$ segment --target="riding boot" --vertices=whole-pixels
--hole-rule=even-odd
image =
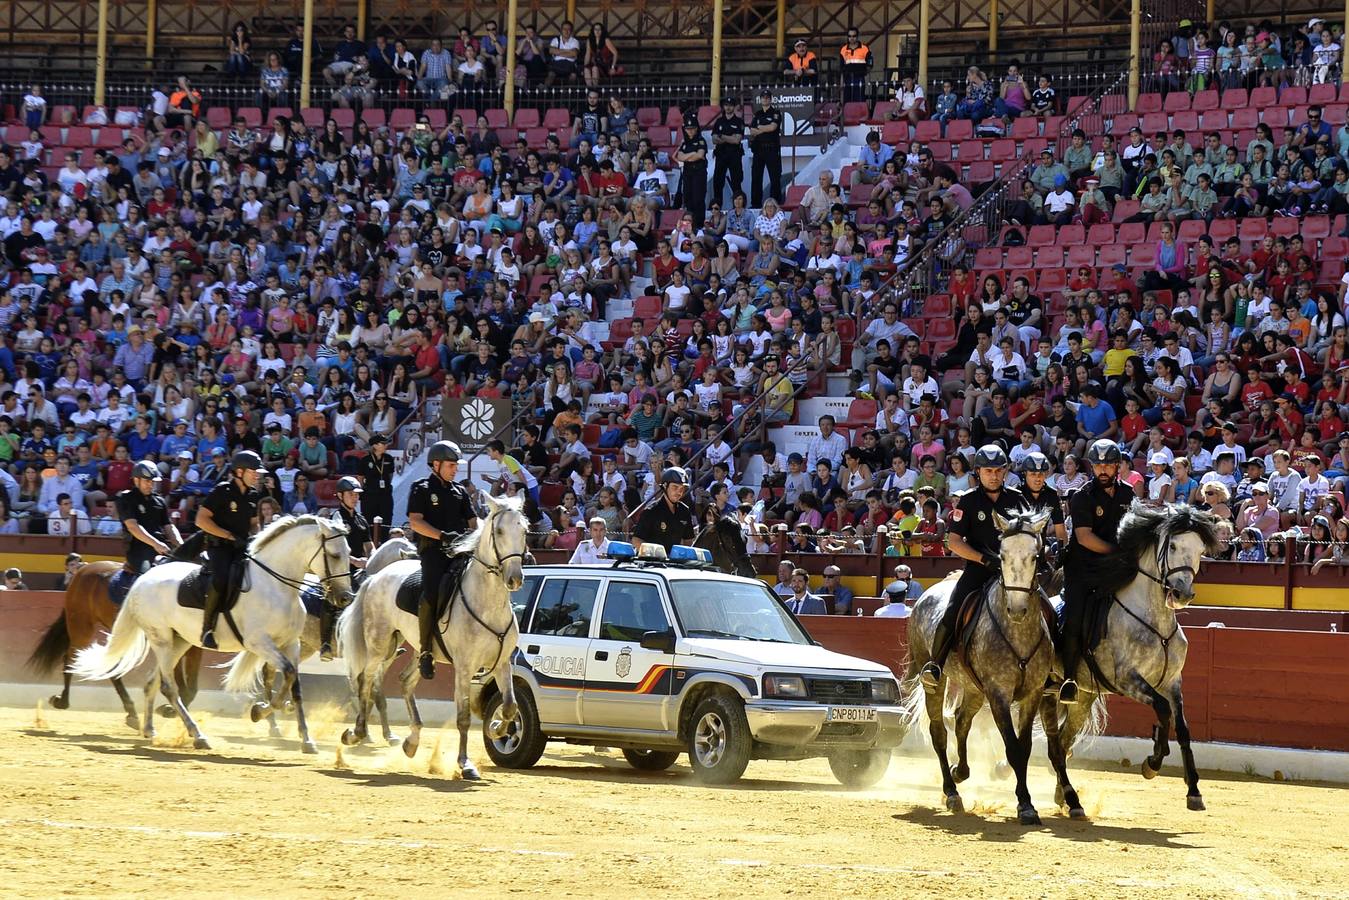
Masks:
[[[203,613],[203,629],[200,641],[203,648],[213,650],[219,650],[214,633],[219,608],[222,600],[220,592],[213,583],[207,589],[204,600]]]
[[[948,625],[944,617],[937,625],[934,631],[932,643],[932,657],[921,669],[920,678],[925,689],[930,692],[935,691],[939,686],[947,656],[950,649],[952,626]]]
[[[1059,689],[1059,702],[1068,705],[1076,704],[1078,697],[1078,687],[1074,678],[1081,660],[1081,636],[1079,630],[1075,628],[1066,628],[1060,637],[1060,653],[1064,668],[1064,680]]]
[[[434,679],[433,635],[436,627],[436,614],[433,605],[424,598],[419,604],[418,610],[419,640],[420,651],[419,664],[422,679],[430,680]]]
[[[329,661],[333,659],[332,639],[335,615],[335,609],[326,601],[322,604],[319,618],[320,636],[320,661]]]

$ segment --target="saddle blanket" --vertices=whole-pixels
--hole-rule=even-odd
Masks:
[[[178,584],[177,601],[180,606],[199,610],[204,609],[205,597],[212,577],[205,566],[199,566]],[[231,610],[239,595],[250,588],[246,564],[237,566],[231,578],[231,586],[220,612]]]
[[[396,596],[396,605],[400,610],[413,615],[417,615],[422,593],[422,574],[419,568],[407,576],[399,586]]]
[[[119,608],[123,605],[131,587],[138,576],[124,569],[120,569],[108,580],[108,588],[109,598],[113,605]]]

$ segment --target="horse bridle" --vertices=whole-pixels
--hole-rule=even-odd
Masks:
[[[331,541],[345,539],[345,535],[340,533],[324,534],[320,525],[321,539],[318,547],[306,563],[306,572],[317,557],[322,554],[324,566],[324,576],[318,577],[320,583],[326,586],[330,582],[345,577],[351,577],[349,572],[344,573],[332,574],[329,555],[326,551],[327,544]],[[253,562],[261,569],[283,584],[298,590],[302,590],[309,585],[303,578],[297,580],[276,571],[264,563],[251,553],[245,552],[245,558]]]
[[[1169,593],[1175,589],[1168,585],[1170,577],[1177,574],[1189,574],[1193,579],[1198,574],[1195,567],[1187,565],[1170,566],[1169,559],[1173,534],[1168,529],[1158,545],[1156,560],[1159,576],[1155,576],[1140,569],[1141,574],[1163,587],[1165,593]]]
[[[502,658],[507,637],[515,621],[514,615],[503,630],[499,631],[484,621],[468,601],[461,581],[451,598],[446,611],[446,628],[447,630],[455,599],[462,596],[464,608],[475,622],[498,640],[498,654],[489,671],[495,670]],[[489,516],[486,526],[491,536],[492,551],[496,558],[496,564],[490,564],[480,556],[476,546],[469,562],[475,562],[497,577],[503,577],[504,566],[508,561],[517,557],[524,561],[527,555],[527,550],[503,555],[499,548],[494,524]],[[443,648],[443,638],[441,642]]]
[[[1041,591],[1039,582],[1040,568],[1040,558],[1045,548],[1045,541],[1042,533],[1037,533],[1024,528],[1018,523],[1009,531],[1000,536],[1000,540],[1014,535],[1026,534],[1035,538],[1037,542],[1035,557],[1036,563],[1033,567],[1032,576],[1030,585],[1025,587],[1002,584],[1002,590],[1006,593],[1018,593],[1032,596]]]
[[[720,550],[729,558],[735,560],[736,554],[732,548],[728,547],[725,536],[721,534],[717,521],[704,526],[695,537],[693,542],[696,547],[698,541],[702,539],[704,534],[710,531],[715,539]]]
[[[1180,573],[1188,573],[1193,577],[1197,575],[1197,570],[1191,566],[1169,566],[1169,557],[1173,534],[1168,529],[1159,543],[1156,561],[1160,577],[1146,572],[1140,568],[1138,572],[1163,588],[1163,599],[1174,590],[1167,582],[1171,576]],[[1163,670],[1159,683],[1165,685],[1170,663],[1169,644],[1176,636],[1180,629],[1179,617],[1175,617],[1170,635],[1164,635],[1151,623],[1141,617],[1122,602],[1116,593],[1114,603],[1156,637],[1162,645],[1163,653]]]

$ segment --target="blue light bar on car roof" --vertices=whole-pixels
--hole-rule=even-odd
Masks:
[[[629,542],[608,541],[606,553],[609,558],[614,559],[632,559],[636,557],[637,553],[635,546]]]
[[[693,547],[684,545],[676,545],[672,549],[669,556],[672,561],[694,561],[702,563],[712,563],[712,558],[710,551],[704,548]]]

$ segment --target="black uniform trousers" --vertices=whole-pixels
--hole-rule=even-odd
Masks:
[[[381,517],[380,536],[385,537],[393,525],[394,505],[392,494],[381,494],[368,489],[361,495],[361,513],[373,528],[375,516]]]
[[[781,205],[783,199],[781,190],[782,176],[781,146],[775,146],[770,149],[757,149],[753,150],[751,178],[751,199],[750,206],[757,209],[761,207],[764,198],[763,181],[766,169],[768,178],[768,195]]]
[[[418,609],[420,649],[423,653],[432,652],[434,631],[437,627],[440,610],[440,591],[443,580],[451,565],[451,559],[437,547],[429,547],[421,551],[422,599]]]
[[[1100,578],[1088,555],[1074,546],[1064,555],[1070,559],[1060,560],[1065,574],[1064,582],[1062,624],[1058,636],[1058,645],[1065,671],[1065,678],[1076,678],[1076,673],[1087,638],[1086,630],[1095,617],[1094,612],[1102,598],[1097,588]]]
[[[941,639],[941,646],[932,647],[932,659],[942,666],[954,642],[957,619],[960,610],[969,594],[975,591],[982,591],[987,584],[1000,573],[973,562],[967,562],[962,573],[950,595],[939,626],[938,635]]]
[[[722,202],[723,186],[729,177],[731,197],[740,191],[744,180],[743,163],[743,155],[740,151],[733,154],[714,154],[714,165],[709,203]],[[723,209],[729,208],[729,200],[723,205]]]
[[[693,229],[701,229],[705,221],[707,194],[707,177],[705,160],[697,160],[683,165],[681,172],[681,191],[684,209],[691,215]]]

